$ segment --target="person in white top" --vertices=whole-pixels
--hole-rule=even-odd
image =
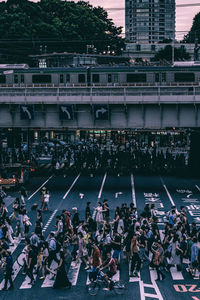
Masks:
[[[46,194],[44,196],[44,210],[49,210],[49,202],[50,196],[49,191],[46,191]]]
[[[11,242],[10,246],[14,246],[14,241],[12,237],[13,231],[9,217],[6,217],[6,222],[5,222],[7,229],[7,235],[6,233],[8,240],[9,238],[10,244]]]
[[[103,208],[101,202],[98,202],[98,206],[95,208],[96,212],[96,222],[99,224],[103,222],[103,215],[102,211],[103,213]]]

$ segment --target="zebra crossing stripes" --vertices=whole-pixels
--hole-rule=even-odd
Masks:
[[[13,271],[12,280],[14,281],[20,271],[22,267],[19,265],[17,261],[15,261],[15,263],[13,265]],[[0,290],[4,287],[5,279],[3,279],[0,284]],[[26,247],[24,247],[23,251],[24,251]],[[24,257],[25,259],[25,255],[24,253]]]
[[[56,210],[58,209],[54,210],[53,214],[51,215],[48,221],[44,227],[42,231],[43,233],[44,234],[51,222],[58,210]]]
[[[81,262],[78,262],[76,266],[76,262],[73,261],[70,266],[70,268],[68,274],[68,278],[69,280],[72,284],[72,286],[75,286],[77,283],[79,273],[81,265]]]
[[[171,267],[170,270],[171,275],[173,280],[184,280],[183,276],[181,271],[177,271],[177,268],[175,267]]]
[[[157,276],[157,272],[154,270],[150,270],[150,276],[153,287],[156,294],[156,297],[153,293],[153,298],[158,298],[159,300],[163,300],[163,298],[158,287],[156,283]],[[149,298],[149,295],[148,296]]]
[[[30,284],[30,280],[31,281],[29,277],[27,276],[26,276],[24,281],[23,282],[20,287],[20,289],[28,289],[32,288],[32,284]],[[37,274],[33,274],[34,280],[36,280],[37,276]]]
[[[45,279],[41,287],[44,288],[46,288],[53,287],[55,280],[56,279],[52,277],[52,274],[48,274],[45,278]],[[53,270],[57,267],[58,264],[54,261],[51,263],[50,269]]]

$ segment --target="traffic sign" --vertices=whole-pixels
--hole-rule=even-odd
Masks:
[[[95,104],[94,106],[93,104],[94,118],[96,120],[109,120],[109,106],[107,105],[103,105]]]
[[[23,120],[34,120],[34,106],[32,105],[20,105],[20,119]]]
[[[73,105],[60,105],[59,108],[59,112],[60,120],[73,120],[74,118],[74,116]]]

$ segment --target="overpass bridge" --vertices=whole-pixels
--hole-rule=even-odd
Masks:
[[[33,85],[23,86],[5,85],[0,87],[0,128],[44,128],[48,129],[52,128],[85,129],[126,129],[137,128],[160,129],[168,127],[189,127],[191,128],[200,127],[200,85],[179,84],[166,86],[144,85],[138,85],[132,86],[94,86],[88,87],[79,85],[75,86]]]

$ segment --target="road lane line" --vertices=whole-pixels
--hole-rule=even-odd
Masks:
[[[107,177],[107,173],[106,172],[103,178],[102,184],[98,195],[98,199],[100,199],[102,195],[103,188]]]
[[[107,171],[104,175],[101,186],[99,192],[97,199],[96,207],[98,204],[98,202],[102,195],[103,188],[107,177]],[[95,217],[96,210],[94,209],[92,216],[93,220]]]
[[[136,203],[136,199],[135,190],[134,177],[132,173],[131,176],[131,180],[132,194],[132,199],[135,209],[137,207]]]
[[[200,193],[200,187],[197,185],[195,185],[195,186]]]
[[[173,207],[174,205],[175,207],[175,204],[166,186],[161,176],[160,179],[165,190],[170,201]]]
[[[33,194],[28,197],[28,201],[29,200],[42,188],[53,176],[54,175],[51,176],[38,188]]]
[[[80,176],[80,172],[77,177],[75,179],[70,187],[63,197],[63,199],[67,199],[66,198],[75,184],[79,178]]]

